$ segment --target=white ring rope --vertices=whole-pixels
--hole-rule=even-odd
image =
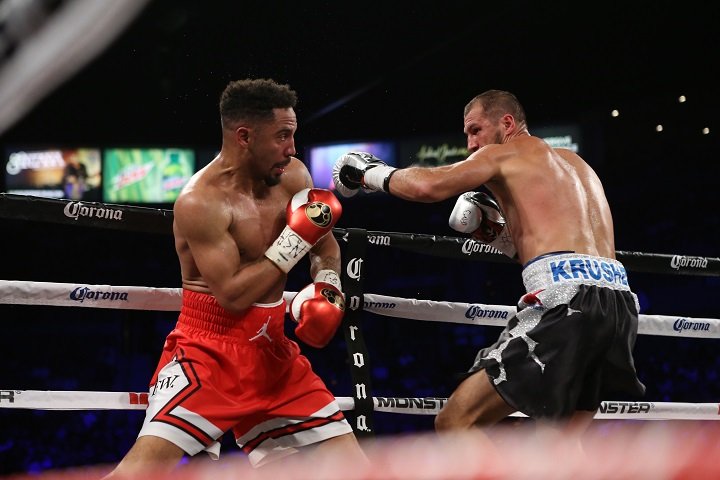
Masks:
[[[0,304],[34,305],[168,311],[180,311],[183,290],[177,288],[162,288],[0,280]],[[516,307],[411,299],[374,294],[364,294],[364,310],[378,315],[417,320],[492,326],[504,326],[507,320],[516,313]],[[147,406],[147,393],[122,392],[9,390],[0,390],[0,408],[18,408],[56,410],[144,410]],[[688,420],[720,420],[720,403],[696,403],[603,401],[595,419]],[[720,338],[720,319],[710,319],[640,314],[639,319],[639,333],[685,337]],[[436,415],[447,399],[436,397],[415,398],[411,397],[373,397],[374,410],[382,412],[425,415]],[[353,410],[354,397],[336,397],[342,410]],[[347,303],[352,308],[358,308],[359,300],[350,298]],[[284,292],[284,297],[288,302],[297,292]],[[513,416],[525,416],[516,412]]]
[[[164,311],[179,311],[182,300],[182,290],[177,288],[161,288],[130,286],[93,285],[65,283],[14,281],[0,280],[0,304],[42,305],[49,306],[80,307],[122,309]]]
[[[55,410],[143,410],[147,408],[148,393],[130,392],[64,391],[15,390],[0,390],[0,408]],[[629,402],[621,401],[603,401],[595,418],[599,419],[682,420],[720,420],[720,404],[716,403]],[[436,415],[448,399],[439,397],[373,397],[374,410],[379,412],[422,415]],[[354,408],[354,397],[336,397],[341,410],[347,411]],[[521,413],[514,413],[514,417],[526,417]]]
[[[160,288],[133,286],[119,286],[0,280],[0,304],[42,305],[51,306],[170,311],[180,311],[183,292],[178,288]],[[369,293],[364,295],[364,310],[378,315],[415,320],[504,327],[509,318],[517,312],[516,307],[496,305],[411,299]],[[639,314],[638,334],[700,338],[720,338],[720,319]],[[348,298],[347,303],[350,308],[358,308],[358,299]],[[284,298],[289,302],[296,292],[284,292]]]

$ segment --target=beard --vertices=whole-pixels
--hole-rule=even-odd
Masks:
[[[284,173],[284,169],[290,164],[290,159],[285,161],[274,165],[273,169],[278,168],[282,169],[282,173],[275,175],[272,173],[267,174],[264,178],[265,184],[270,187],[275,186],[279,184]]]
[[[497,144],[502,144],[504,140],[504,137],[502,133],[498,130],[495,135],[494,143]]]
[[[269,175],[264,178],[264,180],[265,184],[270,187],[272,187],[278,185],[281,181],[281,176],[277,176]]]

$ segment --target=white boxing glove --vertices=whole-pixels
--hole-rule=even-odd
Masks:
[[[336,190],[346,197],[350,197],[356,194],[361,188],[367,192],[378,191],[388,192],[388,184],[391,176],[397,169],[386,165],[382,160],[367,152],[349,152],[338,158],[333,168],[333,179]]]
[[[492,246],[510,258],[517,258],[516,248],[499,205],[489,196],[482,192],[466,192],[458,198],[449,219],[449,226],[458,232],[471,234],[472,238]]]

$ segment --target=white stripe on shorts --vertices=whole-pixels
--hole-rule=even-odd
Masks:
[[[248,454],[248,458],[253,466],[258,467],[283,457],[297,452],[296,448],[305,446],[348,433],[353,432],[346,419],[340,421],[334,421],[327,424],[276,438],[268,438],[263,441],[252,451]],[[267,432],[299,424],[310,420],[326,418],[334,414],[340,410],[337,402],[334,400],[308,417],[298,418],[277,418],[265,421],[251,428],[248,432],[237,439],[237,444],[241,448],[247,443]]]

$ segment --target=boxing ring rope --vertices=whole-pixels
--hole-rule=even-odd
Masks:
[[[0,304],[32,305],[139,310],[180,311],[182,290],[178,288],[162,288],[0,280]],[[417,320],[492,326],[502,326],[516,311],[516,307],[410,299],[369,293],[364,295],[365,311],[385,316]],[[147,407],[147,393],[132,392],[48,391],[24,390],[0,390],[0,408],[19,408],[53,410],[141,410]],[[629,402],[604,401],[595,418],[602,419],[689,420],[720,420],[720,403]],[[639,333],[670,336],[704,338],[720,338],[720,320],[712,319],[640,314]],[[374,411],[393,413],[429,415],[436,415],[447,399],[439,397],[373,397]],[[354,410],[354,399],[350,397],[336,397],[342,410]],[[286,302],[297,292],[284,292]],[[524,417],[520,412],[511,416]]]
[[[180,311],[182,299],[182,289],[132,286],[120,286],[0,280],[0,304],[33,305],[139,310]],[[516,313],[516,307],[508,306],[412,299],[369,293],[363,295],[364,311],[384,316],[414,320],[503,327],[508,319]],[[638,334],[701,338],[720,338],[720,319],[639,314]],[[283,295],[288,304],[296,293],[289,291]]]
[[[5,402],[0,401],[0,408],[70,411],[83,410],[145,410],[149,401],[147,392],[60,391],[20,390],[0,390],[0,396]],[[595,418],[599,419],[674,420],[720,420],[720,403],[632,402],[603,401]],[[436,415],[448,399],[441,397],[373,397],[374,410],[380,412],[419,415]],[[342,411],[354,410],[354,399],[350,397],[335,397]],[[516,417],[527,417],[520,412],[510,415]]]
[[[180,311],[181,289],[0,280],[0,303],[7,304],[169,311]],[[0,217],[153,233],[171,233],[173,213],[168,210],[0,194]],[[363,292],[361,310],[383,316],[416,320],[502,327],[516,311],[516,307],[509,306],[410,299]],[[0,390],[0,408],[26,408],[56,410],[104,409],[141,410],[147,406],[147,394],[131,392],[85,392],[21,390]],[[378,247],[394,247],[409,251],[450,258],[510,263],[509,259],[487,245],[469,239],[431,235],[368,231],[367,244]],[[720,403],[626,402],[604,401],[596,417],[602,419],[669,419],[720,420]],[[708,276],[720,276],[720,258],[618,251],[617,256],[630,271]],[[640,314],[638,334],[701,338],[720,338],[720,319]],[[434,397],[419,398],[371,397],[374,411],[426,415],[436,415],[447,399]],[[354,397],[336,397],[343,410],[351,410],[356,406]],[[347,242],[349,229],[334,229],[335,236]],[[285,292],[286,301],[296,292]]]
[[[90,202],[83,202],[0,193],[0,218],[15,220],[24,220],[147,233],[172,234],[173,215],[172,210]],[[436,256],[448,258],[505,263],[515,263],[492,247],[466,238],[410,233],[367,231],[367,244],[378,247],[391,247]],[[620,251],[616,251],[617,258],[629,271],[666,274],[704,276],[720,276],[720,257],[711,257]],[[335,237],[347,238],[348,229],[334,228]]]

